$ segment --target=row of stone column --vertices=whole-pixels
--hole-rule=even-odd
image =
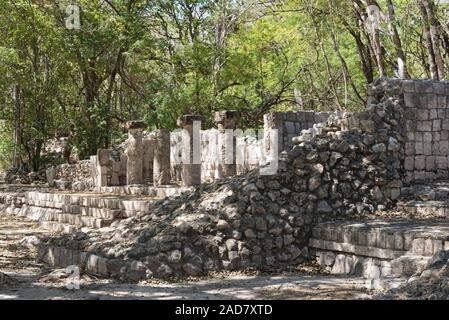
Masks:
[[[152,168],[153,182],[155,186],[165,185],[169,184],[171,179],[170,150],[170,131],[167,129],[158,129],[150,139],[143,140],[143,132],[146,127],[145,123],[141,121],[132,121],[127,124],[127,128],[129,133],[128,146],[126,152],[127,160],[126,164],[127,178],[126,184],[130,185],[143,183],[150,179],[149,174]],[[201,128],[194,129],[194,124],[203,120],[203,116],[193,115],[184,115],[178,119],[177,123],[183,130],[183,141],[188,141],[190,150],[187,161],[183,161],[181,177],[183,186],[193,186],[201,184],[201,146],[197,145],[200,140],[200,136],[194,137],[196,133],[200,134]],[[235,146],[235,138],[232,132],[227,130],[235,130],[238,124],[239,116],[238,111],[221,111],[215,113],[215,119],[221,139],[219,143],[220,153],[220,164],[218,169],[220,177],[226,177],[236,175]],[[151,161],[153,157],[153,168],[146,167]],[[226,148],[232,144],[232,151]]]

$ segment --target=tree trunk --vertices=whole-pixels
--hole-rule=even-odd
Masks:
[[[439,47],[435,46],[434,37],[432,37],[431,24],[429,17],[428,4],[427,0],[420,0],[418,3],[420,11],[424,21],[424,25],[423,30],[425,41],[425,45],[427,49],[428,55],[428,60],[431,78],[439,81],[441,72],[439,69],[437,56],[441,56],[439,52]]]
[[[406,79],[410,78],[407,68],[407,60],[406,55],[403,49],[401,40],[397,29],[395,24],[396,22],[395,17],[394,4],[392,0],[387,0],[388,6],[388,17],[391,36],[394,44],[396,48],[396,53],[398,61],[398,74],[400,78],[404,78]],[[401,71],[401,60],[403,65]]]

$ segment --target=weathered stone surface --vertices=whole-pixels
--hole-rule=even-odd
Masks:
[[[167,129],[160,129],[156,131],[155,136],[154,162],[153,167],[153,182],[155,186],[165,185],[169,184],[171,180],[170,167],[170,131]]]
[[[128,146],[125,152],[127,156],[127,185],[139,184],[143,184],[143,140],[142,142],[143,136],[143,124],[140,122],[136,122],[134,121],[127,124],[129,136],[128,139]]]
[[[429,112],[424,120],[417,121],[405,118],[400,80],[379,79],[370,88],[367,110],[360,113],[344,113],[330,117],[326,122],[303,131],[294,148],[281,157],[277,171],[272,175],[262,175],[256,170],[243,175],[203,185],[189,193],[156,202],[149,210],[141,215],[115,223],[113,227],[101,235],[87,234],[84,239],[71,241],[71,237],[48,241],[47,245],[60,241],[66,246],[76,245],[80,249],[103,256],[112,250],[122,260],[132,259],[144,263],[154,276],[183,275],[201,273],[211,268],[231,270],[248,266],[258,268],[296,262],[301,258],[310,233],[311,226],[319,221],[353,215],[361,215],[392,206],[402,186],[401,182],[404,175],[405,143],[409,143],[407,168],[419,171],[423,171],[423,176],[436,169],[437,157],[432,154],[434,142],[440,142],[442,134],[436,135],[435,112]],[[395,257],[399,242],[395,233],[381,235],[375,239],[376,247],[374,253],[380,259]],[[340,250],[354,249],[360,255],[374,254],[365,246],[374,239],[355,233],[357,244],[341,246]],[[280,124],[283,132],[292,132],[294,120],[298,115],[288,114],[288,119],[282,114],[275,113],[271,129]],[[339,256],[340,270],[357,269],[359,264]],[[338,240],[338,232],[331,230],[327,241],[334,242]],[[179,123],[190,128],[193,117],[184,117]],[[408,137],[420,140],[422,152],[418,154],[417,140],[407,141]],[[183,254],[180,262],[172,253],[177,250]],[[409,128],[414,135],[405,134]],[[148,232],[150,227],[158,232]],[[429,128],[428,132],[419,130]],[[147,261],[148,256],[155,257]]]
[[[184,115],[179,118],[177,123],[183,130],[182,142],[183,144],[182,150],[183,158],[181,177],[183,185],[189,187],[201,184],[201,150],[200,146],[201,132],[201,122],[204,118],[202,116],[194,115]],[[195,129],[195,124],[199,125]]]

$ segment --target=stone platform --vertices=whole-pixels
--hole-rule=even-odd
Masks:
[[[312,237],[309,242],[309,249],[316,258],[319,264],[335,274],[361,274],[370,279],[395,276],[409,276],[423,269],[427,263],[436,252],[443,250],[449,250],[449,220],[414,220],[389,218],[391,219],[376,219],[354,222],[335,222],[319,224],[313,228]]]
[[[193,190],[195,188],[183,187],[176,185],[158,186],[160,187],[146,186],[123,186],[101,187],[95,188],[95,192],[102,194],[130,195],[141,196],[146,196],[159,198],[163,198],[171,196],[175,196],[179,195],[184,192],[188,192]]]
[[[398,202],[397,207],[398,211],[403,215],[413,218],[449,218],[449,181],[437,181],[424,184],[416,184],[409,187],[405,187],[401,189],[401,201]]]
[[[63,192],[50,189],[45,189],[41,191],[36,191],[31,188],[11,188],[15,192],[0,193],[0,201],[3,205],[6,212],[16,214],[38,222],[42,228],[48,229],[57,232],[63,232],[67,233],[82,229],[98,229],[107,227],[113,222],[120,219],[124,219],[141,214],[148,213],[153,203],[158,200],[188,192],[191,189],[174,186],[151,187],[147,186],[127,186],[125,187],[108,187],[96,192]]]

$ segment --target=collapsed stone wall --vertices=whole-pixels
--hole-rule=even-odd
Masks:
[[[312,128],[316,124],[326,122],[329,117],[336,114],[335,112],[326,112],[304,111],[298,111],[292,112],[272,112],[264,115],[264,130],[268,132],[273,129],[278,130],[279,138],[279,151],[290,150],[293,146],[292,139],[300,134],[304,130]]]
[[[91,163],[90,160],[82,160],[72,164],[63,164],[46,169],[46,176],[47,182],[50,187],[56,187],[63,190],[70,189],[76,189],[80,190],[91,189],[93,188],[92,173]]]
[[[307,257],[307,246],[312,227],[317,223],[325,220],[346,217],[352,214],[362,215],[389,206],[397,195],[397,188],[402,175],[403,143],[402,99],[400,82],[383,79],[373,84],[371,100],[365,112],[331,116],[325,124],[319,124],[306,131],[295,140],[295,147],[280,159],[277,173],[273,175],[261,175],[257,169],[244,175],[231,177],[208,184],[204,184],[192,192],[158,201],[152,205],[148,213],[113,223],[110,228],[90,233],[80,233],[44,239],[40,248],[40,259],[48,264],[61,266],[75,264],[104,276],[127,278],[133,280],[149,277],[160,277],[198,275],[212,271],[251,268],[262,269],[300,263]],[[392,91],[384,90],[394,87]]]
[[[391,289],[384,293],[380,294],[375,298],[385,300],[409,299],[412,300],[447,300],[449,296],[449,251],[439,251],[429,260],[424,269],[424,270],[415,274],[399,287]]]

